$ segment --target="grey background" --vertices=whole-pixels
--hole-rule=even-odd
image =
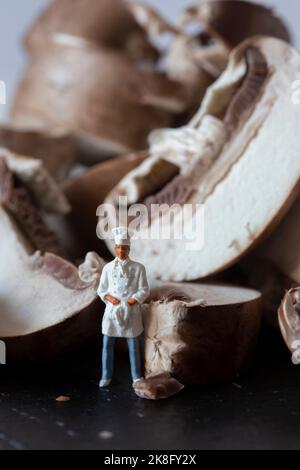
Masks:
[[[0,80],[5,81],[7,89],[7,106],[0,106],[0,120],[5,117],[16,88],[22,70],[26,63],[26,57],[22,50],[21,39],[23,34],[34,19],[45,6],[49,4],[49,0],[0,0],[1,9],[0,12]],[[300,32],[299,28],[300,6],[300,0],[265,0],[263,3],[274,7],[276,11],[284,17],[288,23],[294,36],[294,43],[300,50]],[[197,2],[197,0],[143,0],[147,3],[158,8],[167,17],[171,19],[177,18],[180,10],[189,5]]]

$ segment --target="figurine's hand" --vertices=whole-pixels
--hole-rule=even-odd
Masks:
[[[106,295],[105,297],[105,301],[106,300],[115,306],[120,304],[120,300],[119,300],[116,298],[110,295]]]
[[[136,299],[132,298],[129,298],[127,302],[129,306],[133,306],[137,304],[138,303]]]

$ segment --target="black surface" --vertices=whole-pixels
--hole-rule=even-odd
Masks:
[[[300,369],[292,365],[289,355],[280,338],[263,336],[253,366],[247,375],[234,383],[221,386],[199,387],[188,387],[178,395],[166,401],[155,402],[145,401],[136,397],[131,388],[127,361],[119,363],[116,380],[109,390],[98,390],[98,367],[85,358],[73,360],[52,368],[38,369],[34,371],[12,369],[8,366],[0,366],[0,449],[144,449],[148,450],[201,449],[300,449]],[[60,404],[54,400],[59,395],[71,396],[71,402]],[[96,358],[99,351],[89,351],[89,357]]]

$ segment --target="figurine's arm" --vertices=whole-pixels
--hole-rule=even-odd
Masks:
[[[109,288],[109,284],[108,273],[106,268],[104,268],[101,275],[99,287],[97,292],[102,301],[106,303],[109,302],[114,305],[118,305],[120,302],[119,300],[109,294],[108,290]]]
[[[140,271],[138,283],[138,290],[132,297],[132,299],[136,300],[139,304],[143,304],[149,296],[150,295],[150,291],[147,279],[146,271],[144,266],[143,265]]]

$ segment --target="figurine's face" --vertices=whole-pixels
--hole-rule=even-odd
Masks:
[[[118,258],[122,260],[124,260],[128,258],[130,250],[130,247],[126,245],[116,245],[115,248],[115,253]]]

